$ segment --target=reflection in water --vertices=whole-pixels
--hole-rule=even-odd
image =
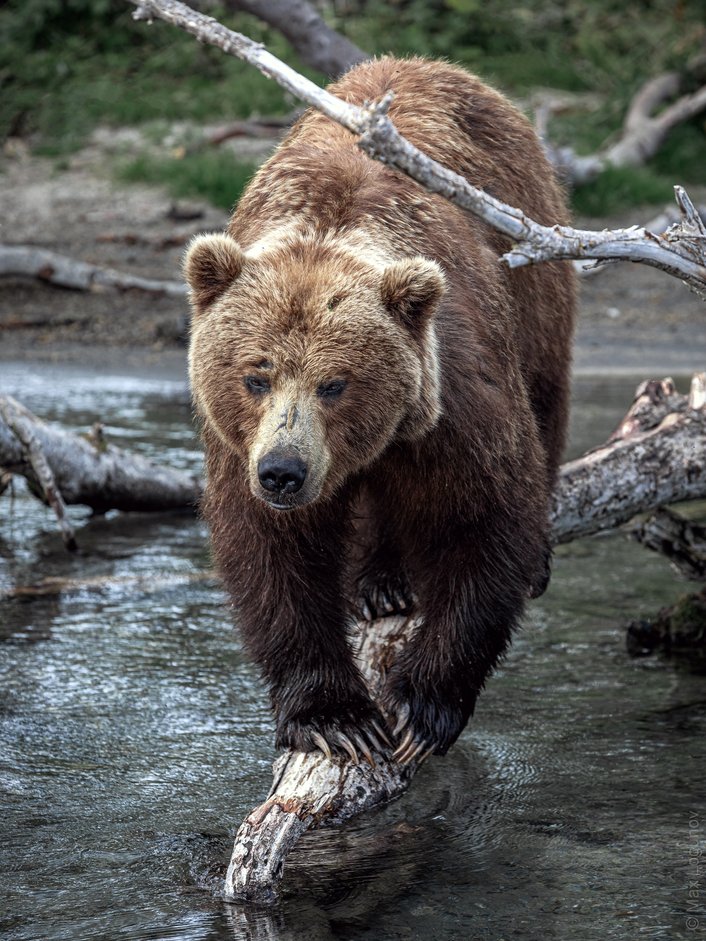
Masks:
[[[551,589],[534,604],[509,657],[484,694],[472,726],[447,758],[428,762],[405,798],[344,828],[308,834],[289,861],[281,906],[267,911],[225,904],[219,894],[235,826],[269,788],[272,730],[264,690],[243,657],[217,582],[203,575],[210,567],[203,524],[183,515],[88,517],[82,509],[71,509],[82,550],[76,558],[65,553],[49,513],[18,485],[14,501],[0,499],[0,782],[3,816],[0,855],[5,900],[0,930],[9,939],[151,938],[208,939],[532,939],[677,939],[695,936],[686,924],[689,854],[695,819],[704,838],[705,681],[660,659],[630,660],[624,653],[623,623],[653,612],[684,590],[665,562],[615,534],[559,548]],[[183,384],[72,373],[61,402],[51,398],[61,375],[3,368],[3,389],[71,427],[87,427],[100,416],[116,441],[192,471],[201,466]],[[625,411],[636,382],[582,379],[577,388],[572,454],[604,439]],[[72,580],[70,589],[31,596],[11,592],[49,578]]]

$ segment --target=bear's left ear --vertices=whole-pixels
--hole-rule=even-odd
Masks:
[[[420,256],[395,262],[383,271],[381,286],[382,299],[387,309],[409,329],[414,331],[424,324],[434,311],[445,290],[446,282],[440,266],[435,262]]]
[[[186,254],[183,267],[185,278],[191,290],[191,300],[195,314],[199,314],[224,292],[241,273],[245,260],[244,253],[236,241],[226,234],[200,235],[193,239]]]

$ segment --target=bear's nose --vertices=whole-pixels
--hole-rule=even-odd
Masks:
[[[307,466],[298,456],[273,453],[265,455],[258,463],[258,476],[261,486],[270,493],[292,494],[300,490],[305,480],[307,472]]]

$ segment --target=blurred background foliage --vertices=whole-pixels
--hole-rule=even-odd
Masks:
[[[598,105],[554,118],[549,126],[553,143],[570,144],[584,154],[600,148],[620,126],[629,100],[646,79],[667,69],[682,69],[690,58],[706,49],[706,0],[439,0],[329,0],[317,3],[329,23],[368,52],[418,53],[462,63],[516,98],[526,99],[537,87],[594,94]],[[10,0],[0,12],[0,138],[26,138],[35,152],[66,156],[81,146],[97,125],[119,126],[180,121],[202,124],[259,115],[286,113],[295,105],[277,86],[250,67],[198,42],[164,23],[134,23],[126,0]],[[613,170],[574,194],[575,207],[588,214],[670,199],[672,183],[705,183],[706,149],[704,115],[676,129],[656,158],[641,170]],[[202,153],[181,161],[138,158],[122,171],[133,179],[161,179],[183,193],[196,192],[229,207],[251,168],[234,169],[235,157]],[[276,54],[323,85],[324,79],[303,66],[281,35],[250,15],[229,13],[216,2],[199,5],[230,26],[266,44]]]

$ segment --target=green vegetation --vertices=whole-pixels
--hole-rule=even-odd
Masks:
[[[118,169],[120,178],[129,182],[144,182],[165,185],[174,198],[191,197],[200,197],[225,210],[231,209],[257,168],[254,164],[239,161],[229,151],[207,151],[186,156],[182,158],[159,158],[142,155]]]
[[[148,122],[190,120],[201,123],[241,118],[254,114],[282,114],[293,108],[282,90],[251,67],[202,44],[164,22],[136,23],[131,19],[132,6],[124,0],[12,0],[0,15],[0,141],[9,135],[30,137],[37,153],[66,154],[81,146],[92,129],[100,124],[111,126],[132,125]],[[252,17],[229,17],[216,7],[213,12],[256,40],[266,42],[275,54],[287,55],[286,41]],[[319,82],[323,80],[290,57],[293,65]]]
[[[79,148],[96,125],[118,126],[184,120],[200,124],[262,114],[286,113],[293,105],[273,82],[241,63],[163,23],[134,23],[127,0],[8,0],[0,14],[0,141],[9,135],[28,138],[36,152],[61,156]],[[559,144],[571,144],[582,154],[596,149],[620,127],[627,104],[643,81],[666,68],[680,68],[706,41],[706,0],[635,0],[629,4],[606,0],[470,0],[346,0],[346,15],[337,15],[330,0],[324,8],[332,24],[370,52],[416,53],[452,59],[470,68],[517,97],[539,87],[594,93],[601,103],[595,109],[563,116],[551,122],[552,139]],[[658,156],[642,171],[611,171],[575,194],[576,207],[582,212],[601,213],[670,197],[672,183],[704,183],[706,136],[703,117],[675,130]],[[243,176],[232,159],[199,153],[182,161],[162,161],[158,172],[156,162],[142,157],[125,170],[134,179],[160,178],[184,193],[199,193],[223,205],[235,198],[230,187]],[[208,12],[256,39],[302,71],[282,36],[250,16],[229,14],[216,3]],[[324,80],[305,68],[310,78]]]
[[[578,187],[571,193],[574,212],[588,216],[600,216],[618,213],[636,206],[667,203],[673,199],[673,183],[675,178],[670,179],[657,174],[648,167],[636,168],[622,168],[612,167],[603,171],[597,179],[589,184]]]

